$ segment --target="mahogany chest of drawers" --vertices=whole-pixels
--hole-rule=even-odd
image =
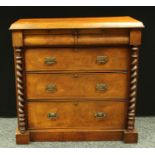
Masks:
[[[133,143],[137,142],[137,133],[134,126],[135,118],[136,93],[137,83],[138,57],[139,47],[141,43],[141,31],[144,26],[141,22],[129,17],[107,17],[103,18],[80,18],[26,19],[20,19],[11,25],[14,54],[16,81],[17,109],[18,117],[18,126],[16,134],[16,142],[21,145],[30,141],[70,141],[93,140],[122,140],[127,143]]]

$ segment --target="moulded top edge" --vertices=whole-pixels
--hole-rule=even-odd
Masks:
[[[128,16],[123,16],[125,17],[91,17],[73,18],[40,18],[24,19],[20,19],[15,22],[10,26],[10,30],[14,30],[31,29],[81,29],[100,28],[144,28],[144,27],[143,23],[133,18]]]

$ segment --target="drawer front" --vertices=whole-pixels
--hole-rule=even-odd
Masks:
[[[124,47],[120,47],[108,48],[104,47],[106,48],[29,48],[25,50],[25,66],[27,71],[32,71],[37,70],[41,71],[58,70],[127,70],[129,66],[130,55],[129,49]]]
[[[116,73],[118,74],[112,73],[72,73],[64,74],[59,73],[55,74],[27,74],[26,77],[27,99],[48,99],[59,98],[57,99],[64,98],[77,98],[75,97],[82,98],[127,98],[128,94],[128,75],[126,74]]]
[[[65,46],[84,45],[90,45],[88,46],[95,45],[125,45],[129,44],[129,30],[127,29],[91,29],[81,30],[83,29],[79,30],[36,30],[32,30],[24,31],[24,38],[23,42],[25,46],[44,46],[42,47],[49,46]]]
[[[37,102],[29,103],[27,104],[28,120],[28,128],[33,129],[57,128],[66,128],[73,127],[77,128],[80,127],[95,128],[116,129],[123,129],[125,126],[125,122],[127,110],[127,104],[123,102],[108,102],[98,101],[94,102],[90,101],[86,101],[84,102],[52,102]]]
[[[38,71],[53,70],[101,70],[99,71],[106,70],[127,70],[129,67],[129,55],[130,53],[128,48],[118,47],[112,48],[108,48],[104,47],[106,48],[42,48],[26,49],[25,52],[25,60],[26,58],[25,66],[27,71],[40,70]]]

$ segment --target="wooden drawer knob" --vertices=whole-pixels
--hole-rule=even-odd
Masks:
[[[74,74],[73,75],[74,78],[78,78],[79,76],[80,75],[76,73]]]

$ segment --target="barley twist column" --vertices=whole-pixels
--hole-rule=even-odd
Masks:
[[[130,78],[130,87],[129,102],[128,117],[127,129],[129,130],[129,131],[134,129],[135,119],[135,113],[136,99],[137,83],[137,79],[138,63],[138,47],[135,46],[131,48],[131,70],[130,75],[131,73]]]
[[[20,133],[23,133],[21,134],[25,133],[26,129],[25,115],[24,108],[24,94],[23,79],[23,62],[22,49],[20,48],[16,48],[15,51],[16,71],[16,75],[17,91],[17,103],[18,119],[18,126]]]

